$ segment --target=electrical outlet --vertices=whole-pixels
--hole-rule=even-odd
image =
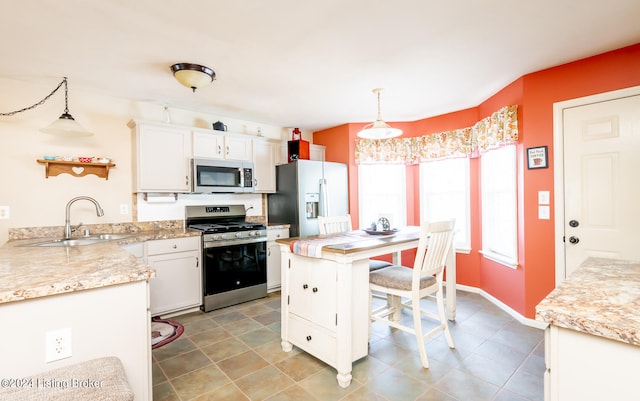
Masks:
[[[10,215],[10,210],[9,206],[0,206],[0,219],[9,219]]]
[[[129,214],[129,209],[127,204],[121,204],[120,207],[120,213],[121,215],[125,215]]]
[[[45,362],[50,362],[70,357],[72,356],[72,343],[71,328],[65,328],[46,332],[45,336],[46,345],[45,350],[46,354],[45,357]]]

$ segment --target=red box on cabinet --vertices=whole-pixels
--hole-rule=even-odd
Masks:
[[[308,141],[300,140],[295,140],[293,141],[288,141],[288,162],[292,162],[299,159],[304,159],[309,160],[310,156],[310,149]]]

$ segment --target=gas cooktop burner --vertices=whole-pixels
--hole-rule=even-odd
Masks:
[[[187,226],[190,228],[195,229],[201,231],[205,233],[217,233],[232,232],[241,231],[258,230],[266,228],[264,225],[259,223],[243,222],[235,222],[226,224],[216,223],[194,224]]]

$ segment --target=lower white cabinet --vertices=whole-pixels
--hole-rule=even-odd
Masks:
[[[169,313],[200,306],[202,302],[202,277],[201,254],[201,237],[190,237],[148,241],[145,244],[145,258],[147,262],[155,272],[155,278],[150,279],[150,311],[152,316]]]
[[[284,238],[289,238],[289,228],[270,228],[267,232],[267,287],[268,291],[278,290],[281,286],[281,254],[280,245],[275,242],[277,239]]]
[[[547,370],[544,375],[545,389],[545,401],[598,401],[602,400],[633,401],[640,400],[640,387],[637,382],[638,378],[637,368],[640,364],[640,347],[631,344],[552,325],[546,328],[545,337],[545,358]]]

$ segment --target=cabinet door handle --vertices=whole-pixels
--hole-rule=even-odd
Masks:
[[[200,258],[196,257],[196,269],[200,268],[199,267],[199,259]]]
[[[228,157],[229,153],[229,146],[226,146],[226,154]]]
[[[303,284],[303,289],[307,289],[308,287],[308,285],[307,284]]]
[[[315,287],[311,290],[315,293],[319,292],[318,291],[317,287]]]
[[[310,335],[306,337],[307,342],[308,341],[311,341],[312,339],[312,338]]]
[[[222,153],[222,149],[220,145],[218,145],[218,152],[216,152],[220,155]]]
[[[172,247],[173,249],[177,249],[177,245],[175,243]]]

